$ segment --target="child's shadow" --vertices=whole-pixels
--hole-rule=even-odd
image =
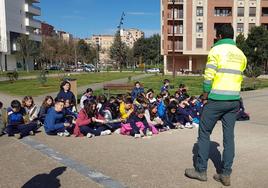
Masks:
[[[54,169],[48,174],[39,174],[35,176],[32,178],[21,187],[24,188],[37,188],[35,187],[42,188],[57,188],[61,187],[60,181],[58,178],[66,169],[66,167],[59,167]]]
[[[219,143],[212,141],[210,142],[210,146],[209,159],[211,159],[213,163],[217,173],[221,173],[222,169],[221,153],[220,152],[217,147],[221,146],[220,145]],[[195,143],[192,150],[193,156],[193,166],[196,167],[196,164],[198,152],[198,145],[199,144]]]

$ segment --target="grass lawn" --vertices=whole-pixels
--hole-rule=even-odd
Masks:
[[[197,96],[200,95],[203,91],[203,77],[201,76],[177,76],[174,80],[172,76],[168,76],[156,75],[158,76],[154,76],[140,80],[139,80],[143,85],[146,91],[151,88],[155,91],[155,95],[160,93],[160,88],[162,87],[164,78],[165,79],[169,79],[170,81],[170,85],[175,87],[174,88],[169,90],[171,95],[173,95],[178,88],[181,83],[185,84],[188,88],[188,93],[191,97],[193,95]],[[259,89],[263,88],[268,87],[268,79],[253,79],[245,78],[242,87],[245,90],[250,90]],[[96,92],[95,90],[95,95],[98,95],[102,93],[102,90],[97,90]]]
[[[38,80],[37,79],[27,80],[19,80],[13,83],[7,82],[9,81],[1,82],[0,83],[0,91],[9,94],[22,96],[27,95],[35,96],[42,95],[47,94],[45,93],[55,92],[59,90],[59,87],[62,77],[59,77],[55,78],[48,78],[47,80],[46,86],[42,87]],[[78,87],[94,83],[98,83],[123,78],[130,76],[139,75],[136,73],[125,72],[119,73],[109,73],[105,72],[103,73],[93,73],[77,75],[72,75],[71,78],[77,79],[77,81]]]

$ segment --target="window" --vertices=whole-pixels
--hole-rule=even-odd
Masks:
[[[198,6],[196,10],[196,16],[203,16],[203,7]]]
[[[238,7],[238,11],[237,16],[240,17],[244,17],[244,7]]]
[[[268,16],[268,7],[263,7],[262,10],[262,16]]]
[[[232,8],[230,7],[215,7],[214,11],[214,15],[217,16],[231,16],[232,14]]]
[[[249,30],[250,32],[252,28],[256,26],[255,23],[249,23]]]
[[[196,48],[203,48],[203,39],[201,38],[196,38]]]
[[[197,23],[196,26],[196,32],[201,33],[203,32],[203,23]]]
[[[240,33],[244,32],[244,24],[242,23],[238,23],[237,26],[237,32]]]
[[[251,17],[255,17],[256,15],[256,7],[250,7],[249,10],[249,16]]]

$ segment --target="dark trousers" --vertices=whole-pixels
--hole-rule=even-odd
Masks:
[[[109,129],[110,130],[113,132],[114,131],[120,128],[121,128],[121,122],[118,122],[114,123],[108,123],[107,126]]]
[[[64,127],[60,127],[62,128],[54,129],[56,130],[46,132],[47,135],[57,135],[57,133],[60,133],[65,132],[66,128]]]
[[[106,130],[108,129],[104,126],[98,126],[94,127],[86,126],[80,126],[79,129],[80,127],[80,132],[85,136],[89,133],[94,134],[96,136],[100,136],[101,132]]]
[[[14,136],[12,135],[20,133],[22,137],[29,135],[29,132],[32,131],[36,131],[37,129],[37,123],[28,123],[30,124],[14,125],[9,125],[6,127],[6,131],[9,136]]]
[[[208,103],[204,107],[201,117],[199,128],[198,145],[198,154],[196,164],[196,170],[200,172],[206,171],[210,148],[210,136],[214,128],[214,127],[218,120],[222,120],[223,136],[223,148],[224,146],[222,161],[222,173],[225,175],[230,175],[232,171],[232,167],[234,156],[235,145],[234,144],[234,129],[236,118],[236,113],[239,108],[239,101],[222,101],[208,100]]]

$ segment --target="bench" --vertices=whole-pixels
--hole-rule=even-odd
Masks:
[[[104,84],[103,87],[103,94],[107,96],[109,98],[111,95],[124,94],[128,92],[131,92],[134,87],[133,84],[129,84],[125,83],[123,84]]]

